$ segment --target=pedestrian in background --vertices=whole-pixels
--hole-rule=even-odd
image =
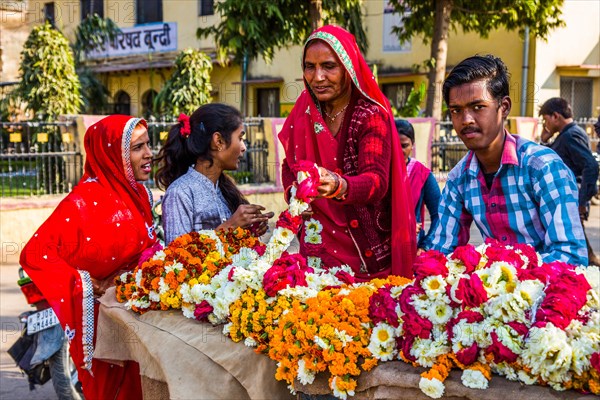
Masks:
[[[543,130],[541,136],[542,143],[554,150],[574,173],[579,184],[579,213],[582,225],[588,220],[590,200],[598,191],[597,182],[599,174],[599,166],[591,151],[590,140],[586,132],[573,121],[573,115],[570,105],[564,98],[555,97],[546,101],[539,110],[539,114],[544,120]],[[590,265],[600,265],[600,261],[594,253],[593,249],[586,234],[586,241]],[[549,141],[557,132],[558,135],[551,144]]]

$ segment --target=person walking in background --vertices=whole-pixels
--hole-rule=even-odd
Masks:
[[[399,135],[407,171],[415,212],[417,228],[417,245],[418,249],[422,249],[425,242],[432,234],[436,227],[439,220],[438,209],[441,194],[439,186],[431,170],[415,159],[410,157],[413,150],[415,139],[414,129],[412,125],[409,121],[402,119],[396,119],[396,128]],[[430,214],[430,225],[426,234],[424,229],[425,217],[425,206]]]
[[[142,119],[121,115],[111,115],[88,128],[84,140],[86,154],[85,175],[37,231],[21,252],[20,264],[43,294],[55,312],[70,342],[70,352],[86,399],[142,399],[141,382],[138,364],[132,361],[117,365],[93,358],[99,302],[94,300],[103,294],[108,287],[114,285],[115,276],[136,267],[144,251],[155,246],[157,240],[152,223],[151,204],[152,195],[139,181],[148,180],[151,172],[152,156],[146,122]]]
[[[539,113],[544,122],[541,137],[542,144],[546,145],[556,152],[575,175],[579,184],[579,213],[582,225],[588,218],[590,201],[598,191],[597,182],[599,174],[599,166],[591,151],[590,141],[586,132],[573,121],[573,114],[569,104],[564,98],[556,97],[548,100],[541,106]],[[586,241],[590,265],[600,265],[600,260],[595,254],[586,234]],[[557,133],[558,135],[551,144],[547,142]]]
[[[413,207],[392,113],[388,101],[379,88],[352,34],[339,27],[330,25],[318,29],[311,34],[304,47],[302,65],[305,87],[279,135],[286,157],[282,166],[282,179],[287,197],[297,177],[292,172],[299,161],[309,161],[318,164],[321,176],[319,195],[311,204],[311,211],[304,214],[313,218],[312,226],[321,226],[321,243],[311,243],[304,229],[300,234],[300,253],[324,267],[332,267],[346,264],[352,268],[359,280],[367,280],[392,274],[411,277],[416,248],[416,230]]]
[[[171,128],[166,142],[159,152],[157,160],[160,164],[156,177],[159,187],[166,189],[162,209],[162,220],[167,244],[182,234],[205,229],[223,229],[240,227],[250,229],[256,236],[260,236],[266,232],[268,219],[274,216],[272,212],[263,214],[264,207],[248,203],[231,178],[223,172],[236,170],[246,149],[244,138],[245,134],[241,113],[235,108],[225,104],[211,103],[200,107],[190,117],[180,114],[179,123]]]
[[[512,105],[509,95],[508,71],[502,60],[491,55],[466,58],[453,68],[443,84],[443,97],[449,109],[454,129],[469,151],[450,172],[443,191],[439,209],[440,221],[427,248],[450,254],[457,246],[468,244],[471,222],[475,222],[484,239],[493,238],[503,244],[524,243],[532,245],[545,261],[562,261],[577,265],[588,265],[584,234],[578,213],[578,191],[574,175],[554,151],[528,140],[508,133],[503,127]]]

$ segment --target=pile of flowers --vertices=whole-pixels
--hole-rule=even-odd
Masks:
[[[135,312],[180,307],[186,317],[223,325],[223,334],[254,348],[277,362],[276,379],[286,381],[293,392],[294,383],[311,384],[318,373],[328,372],[330,389],[336,397],[344,399],[355,394],[358,376],[381,362],[399,360],[428,369],[421,376],[419,388],[430,397],[439,398],[445,392],[444,382],[453,368],[462,369],[462,383],[469,388],[486,389],[493,372],[526,384],[549,385],[557,390],[574,389],[600,395],[600,273],[597,267],[576,267],[560,262],[544,263],[534,249],[525,245],[506,246],[491,240],[478,247],[461,246],[448,256],[436,251],[425,252],[416,260],[414,280],[394,276],[358,284],[347,265],[324,270],[319,260],[288,253],[287,249],[304,223],[306,243],[320,244],[322,227],[317,219],[304,221],[301,216],[317,193],[320,173],[314,164],[300,163],[298,167],[298,186],[293,188],[289,208],[281,214],[269,242],[265,246],[243,229],[218,232],[202,231],[184,235],[153,255],[131,273],[123,274],[117,281],[117,298]]]

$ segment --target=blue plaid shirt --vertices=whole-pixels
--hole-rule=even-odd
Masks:
[[[484,238],[494,238],[505,244],[516,243],[532,244],[546,262],[558,260],[577,265],[588,265],[587,248],[578,210],[578,191],[574,175],[555,152],[528,140],[507,133],[500,166],[494,177],[491,189],[487,188],[484,176],[477,159],[471,150],[453,169],[443,191],[439,209],[440,220],[434,233],[425,245],[426,249],[435,249],[447,254],[451,252],[458,246],[468,244],[470,226],[473,220]]]

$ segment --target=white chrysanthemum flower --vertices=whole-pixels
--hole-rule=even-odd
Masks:
[[[488,381],[481,371],[469,369],[465,369],[462,374],[461,379],[464,386],[475,389],[488,389]]]
[[[331,388],[333,392],[333,395],[338,398],[344,400],[346,400],[348,396],[354,396],[355,392],[352,390],[347,391],[343,390],[340,389],[337,384],[337,379],[343,379],[337,376],[332,379],[331,384]]]
[[[232,259],[232,264],[239,268],[245,268],[254,260],[258,258],[258,253],[252,249],[246,247],[242,247],[237,254],[234,254],[231,259]]]
[[[149,300],[153,302],[160,302],[160,295],[156,291],[152,290],[148,293]]]
[[[165,254],[164,250],[159,250],[152,256],[152,260],[164,260],[166,257],[166,252]]]
[[[222,333],[226,336],[230,336],[231,332],[231,328],[233,325],[233,323],[231,322],[227,322],[227,323],[223,325]]]
[[[185,268],[180,262],[176,261],[176,262],[164,266],[164,269],[165,273],[174,272],[176,275],[177,273],[177,272]]]
[[[318,346],[322,349],[325,350],[329,348],[329,346],[323,339],[318,336],[315,335],[313,339],[313,340],[317,346]]]
[[[394,343],[395,339],[395,335],[394,328],[388,324],[383,322],[378,323],[373,329],[371,334],[370,343],[374,343],[374,345],[379,346],[387,346]]]
[[[432,398],[436,399],[442,397],[444,392],[445,388],[444,384],[436,378],[431,379],[431,380],[421,377],[419,384],[419,387],[423,393]]]
[[[528,323],[529,319],[526,314],[525,311],[529,309],[531,305],[528,301],[523,298],[520,291],[515,290],[513,293],[503,293],[489,299],[484,305],[484,310],[489,317],[496,319],[505,323],[513,321]]]
[[[544,289],[545,285],[540,281],[536,279],[537,280],[530,280],[520,281],[517,286],[515,290],[524,300],[528,302],[529,306],[532,306],[544,293]]]
[[[159,280],[158,287],[159,285],[158,291],[160,295],[164,294],[170,290],[170,286],[166,283],[163,277],[160,277]]]
[[[125,282],[129,281],[128,280],[128,276],[130,275],[130,272],[125,272],[120,275],[119,276],[120,281]]]
[[[204,300],[208,300],[214,296],[215,290],[211,285],[203,284],[195,284],[191,289],[190,293],[194,303],[199,304]]]
[[[448,268],[448,276],[446,279],[449,284],[453,284],[457,279],[457,277],[464,274],[466,270],[466,268],[460,261],[449,258],[446,263],[446,267]]]
[[[293,196],[290,201],[288,208],[289,211],[292,216],[298,216],[308,209],[309,205],[309,204],[295,198],[295,188],[291,191],[293,191]]]
[[[516,287],[517,277],[517,272],[514,266],[502,261],[493,262],[490,267],[475,271],[479,276],[489,297],[491,297],[508,292],[512,293]]]
[[[279,296],[289,297],[292,298],[297,299],[303,303],[305,303],[310,298],[316,297],[318,293],[318,290],[313,289],[309,287],[299,286],[292,288],[288,287],[281,289],[278,293]]]
[[[379,346],[374,344],[376,343],[372,342],[367,347],[373,356],[375,358],[382,361],[390,361],[394,359],[397,353],[397,349],[393,345],[387,346]]]
[[[514,381],[518,381],[519,377],[516,370],[509,364],[505,362],[500,362],[502,363],[497,364],[492,361],[490,365],[492,367],[492,371],[500,375],[504,376],[507,380]],[[484,363],[483,355],[479,361]]]
[[[454,325],[452,330],[453,334],[452,345],[453,352],[457,353],[459,351],[465,348],[470,346],[477,341],[477,339],[481,334],[481,327],[479,323],[469,323],[465,320],[461,319],[458,323]]]
[[[317,245],[322,243],[322,240],[321,235],[317,234],[306,234],[304,239],[305,243]]]
[[[182,301],[185,303],[193,303],[193,298],[191,294],[191,288],[187,282],[181,284],[179,288],[179,292],[182,296]]]
[[[450,348],[447,344],[447,335],[440,335],[440,338],[436,340],[428,339],[416,338],[410,351],[410,354],[415,357],[418,364],[425,367],[431,367],[435,364],[437,357],[450,351]]]
[[[587,337],[580,337],[570,342],[571,344],[573,354],[572,355],[572,364],[571,369],[577,374],[581,374],[585,371],[589,369],[591,365],[590,361],[591,359],[591,355],[597,352],[600,345],[598,342],[593,342]]]
[[[572,362],[573,351],[566,334],[562,329],[556,327],[549,322],[545,327],[541,328],[534,327],[530,330],[528,339],[525,344],[525,347],[521,355],[524,364],[531,368],[531,374],[538,375],[543,379],[549,383],[559,383],[570,379],[569,369],[570,369]]]
[[[183,313],[184,317],[192,319],[196,318],[195,317],[194,313],[195,311],[195,306],[194,304],[184,303],[181,308]]]
[[[226,322],[226,320],[218,318],[214,313],[212,313],[208,315],[208,321],[213,325],[217,325]]]
[[[312,218],[309,220],[305,221],[304,226],[305,224],[305,229],[307,234],[313,234],[317,235],[321,233],[323,229],[323,225],[316,219]]]
[[[322,265],[322,261],[320,257],[309,256],[308,258],[307,256],[307,265],[312,268],[316,269],[320,269]]]
[[[306,368],[306,362],[302,359],[298,361],[298,365],[297,378],[303,385],[308,385],[313,383],[316,375],[315,373],[316,372]]]
[[[447,283],[441,275],[433,275],[427,277],[421,281],[421,286],[425,291],[428,297],[433,299],[441,297],[446,295],[446,289]]]
[[[519,370],[515,373],[517,373],[518,379],[521,383],[522,382],[527,385],[533,385],[538,383],[538,381],[537,377],[533,376],[532,376],[523,370]]]
[[[453,317],[455,309],[454,309],[448,304],[444,302],[435,302],[433,307],[429,316],[430,321],[436,324],[445,324]]]
[[[250,337],[246,337],[244,341],[244,344],[248,347],[257,347],[257,343],[258,344],[254,339]]]
[[[141,286],[141,282],[143,277],[143,273],[142,269],[137,269],[137,271],[135,274],[135,280],[136,286],[140,287]]]

